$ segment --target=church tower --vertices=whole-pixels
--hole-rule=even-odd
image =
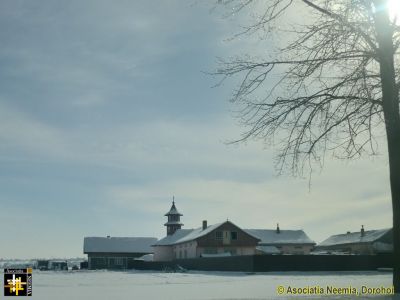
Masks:
[[[163,225],[167,227],[167,234],[168,236],[174,234],[176,230],[181,229],[181,228],[184,224],[183,225],[180,221],[180,216],[184,216],[182,214],[178,212],[175,205],[174,198],[173,199],[172,205],[169,211],[164,215],[168,217],[168,222]]]

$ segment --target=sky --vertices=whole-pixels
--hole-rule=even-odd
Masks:
[[[205,219],[210,225],[228,219],[243,228],[275,228],[278,222],[281,229],[303,229],[314,241],[319,242],[333,234],[357,231],[364,225],[367,230],[390,227],[392,218],[386,153],[382,144],[380,156],[348,162],[327,157],[323,171],[314,172],[310,185],[308,179],[277,175],[273,161],[276,149],[255,141],[232,145],[227,143],[239,137],[244,130],[233,116],[234,107],[229,101],[236,83],[229,81],[218,87],[213,87],[219,80],[208,74],[217,68],[217,58],[249,53],[261,54],[269,50],[270,41],[242,37],[230,39],[247,20],[246,16],[226,17],[227,13],[213,9],[213,1],[170,0],[166,1],[75,1],[33,1],[5,0],[0,2],[0,163],[0,258],[82,257],[84,236],[144,236],[161,238],[166,234],[164,214],[169,210],[174,195],[185,228],[197,228]]]

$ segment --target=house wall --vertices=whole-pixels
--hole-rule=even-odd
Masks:
[[[314,247],[313,245],[301,244],[289,244],[287,245],[272,245],[279,249],[282,253],[283,254],[295,254],[304,255],[309,254]]]
[[[223,253],[230,252],[232,256],[250,255],[254,255],[256,253],[255,246],[245,247],[225,246],[221,247],[198,247],[196,253],[196,257],[201,257],[202,254],[219,254]]]
[[[374,250],[371,243],[359,243],[357,244],[353,244],[349,245],[350,251],[350,253],[359,254],[374,254]]]
[[[149,253],[88,253],[88,269],[125,269],[127,268],[127,262],[129,258],[134,258],[142,256]]]
[[[230,222],[226,222],[206,235],[199,238],[194,241],[191,241],[173,246],[174,258],[177,259],[183,259],[200,257],[203,253],[209,254],[213,254],[229,252],[233,255],[251,255],[255,254],[255,249],[259,241],[259,240],[248,234],[241,229]],[[237,239],[232,239],[231,232],[235,232]],[[215,232],[221,232],[222,236],[218,239]]]
[[[348,244],[336,245],[322,247],[318,247],[318,249],[328,251],[334,251],[347,252],[353,254],[375,254],[374,248],[373,247],[371,243],[356,243],[352,244]]]
[[[175,257],[173,250],[173,246],[155,246],[154,248],[153,246],[154,254],[154,261],[169,261],[174,259]]]
[[[191,241],[189,242],[183,243],[176,245],[173,246],[174,258],[176,259],[180,259],[193,258],[197,257],[197,251],[196,253],[197,245],[197,241]]]

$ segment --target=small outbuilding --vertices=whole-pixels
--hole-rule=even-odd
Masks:
[[[348,232],[344,234],[339,234],[331,236],[322,242],[317,246],[317,250],[321,251],[334,252],[353,254],[369,254],[389,253],[393,252],[393,232],[391,228],[387,229],[373,230],[365,230],[363,225],[359,232]]]
[[[153,253],[152,246],[157,240],[157,238],[149,237],[112,237],[109,236],[105,237],[84,237],[84,253],[88,255],[88,269],[126,269],[128,265],[128,260],[143,256],[144,255]]]
[[[293,254],[300,255],[309,254],[313,249],[316,244],[313,240],[311,240],[303,230],[281,230],[278,224],[276,230],[270,229],[244,229],[247,233],[259,239],[260,241],[256,249],[258,254]]]

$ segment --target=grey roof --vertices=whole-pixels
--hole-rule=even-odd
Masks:
[[[340,234],[331,236],[327,239],[320,243],[318,246],[329,246],[346,244],[361,243],[370,243],[375,241],[382,237],[384,235],[391,230],[390,228],[388,229],[373,230],[365,231],[363,236],[362,237],[360,231],[356,232],[352,232],[344,234]]]
[[[175,204],[174,200],[170,209],[169,212],[166,213],[165,216],[172,215],[177,215],[182,216],[184,215],[180,213],[177,209],[175,205]]]
[[[157,240],[157,238],[145,237],[84,237],[84,253],[148,253],[152,253],[153,251],[151,247]]]
[[[184,237],[194,230],[195,229],[177,229],[173,235],[168,235],[154,243],[153,246],[164,246],[171,245],[175,244],[178,240]]]
[[[221,225],[225,223],[226,222],[220,223],[219,223],[208,226],[204,231],[201,227],[194,229],[180,229],[176,231],[173,235],[167,236],[155,243],[154,246],[164,246],[177,244],[194,240],[207,234],[217,228]]]
[[[277,244],[275,245],[284,244],[316,244],[308,237],[303,230],[281,230],[278,234],[276,230],[268,229],[244,229],[244,231],[253,236],[261,240],[258,245],[272,245]]]

